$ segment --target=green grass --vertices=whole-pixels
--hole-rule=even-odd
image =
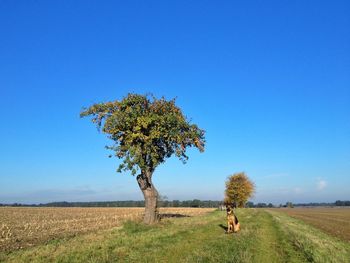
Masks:
[[[274,211],[270,212],[257,209],[242,209],[237,212],[242,228],[238,234],[225,234],[225,213],[218,211],[199,217],[175,218],[163,220],[160,224],[153,226],[147,226],[137,222],[126,222],[123,227],[92,233],[71,238],[52,241],[47,244],[7,254],[0,252],[0,262],[153,262],[262,262],[349,262],[350,256],[350,244],[329,236],[318,230],[300,221]]]

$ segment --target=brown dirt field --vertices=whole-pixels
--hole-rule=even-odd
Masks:
[[[121,226],[126,220],[141,220],[144,213],[144,208],[51,208],[17,207],[0,207],[0,251],[10,251],[40,244],[55,239],[70,237],[80,234]],[[175,216],[197,216],[215,210],[211,208],[161,208],[159,212],[167,217]]]
[[[339,208],[336,207],[332,208],[287,208],[275,209],[278,211],[282,211],[286,213],[290,216],[299,219],[316,227],[326,232],[343,240],[350,242],[350,208]]]

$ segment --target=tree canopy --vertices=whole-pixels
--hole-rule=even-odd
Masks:
[[[183,114],[180,108],[175,105],[175,99],[168,101],[163,97],[158,99],[150,95],[128,94],[125,98],[120,101],[115,101],[95,104],[81,112],[80,117],[92,115],[92,121],[116,143],[110,146],[106,146],[106,148],[114,151],[116,156],[124,161],[119,165],[118,172],[130,170],[134,176],[138,169],[153,172],[158,165],[174,154],[184,162],[188,159],[185,148],[195,146],[202,152],[205,144],[204,131],[200,129],[195,124],[191,124]]]
[[[228,204],[234,204],[238,207],[244,207],[249,198],[251,197],[254,192],[255,188],[254,184],[243,171],[242,173],[237,173],[232,175],[228,177],[226,182],[225,199],[225,203]]]

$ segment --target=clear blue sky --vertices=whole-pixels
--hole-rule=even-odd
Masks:
[[[109,152],[103,148],[109,142],[88,120],[78,118],[82,107],[108,100],[120,99],[129,92],[143,93],[151,92],[158,96],[177,97],[177,102],[188,117],[206,131],[207,145],[205,153],[201,154],[194,150],[189,151],[190,159],[186,165],[173,158],[158,168],[154,176],[154,181],[160,193],[171,199],[222,199],[226,177],[234,172],[245,171],[256,184],[257,190],[253,201],[278,203],[291,202],[333,201],[350,197],[350,1],[107,1],[20,1],[0,0],[0,108],[2,113],[0,135],[0,202],[16,202],[83,201],[143,199],[135,179],[129,174],[115,173],[119,160],[107,158]]]

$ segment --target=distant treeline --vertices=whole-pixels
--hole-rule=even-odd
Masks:
[[[126,200],[128,201],[112,201],[90,202],[65,202],[67,201],[59,202],[54,202],[42,204],[22,204],[18,203],[8,204],[0,204],[0,206],[25,207],[144,207],[146,202],[142,201]],[[159,201],[159,207],[196,207],[211,208],[218,207],[223,201],[201,200],[195,199],[193,200],[188,200],[182,201],[178,200],[168,201],[170,200]]]
[[[144,201],[126,200],[128,201],[111,201],[89,202],[54,202],[42,204],[22,204],[18,203],[8,204],[0,204],[0,206],[23,207],[144,207],[145,205]],[[177,200],[171,200],[173,201],[165,200],[159,201],[159,207],[192,207],[215,208],[223,205],[223,201],[204,200],[194,199],[192,200],[187,200],[183,201]],[[333,203],[300,203],[296,204],[289,202],[276,206],[271,203],[259,203],[247,202],[246,207],[249,208],[261,208],[284,207],[305,207],[328,206],[350,206],[350,201],[344,201],[338,200]]]
[[[337,200],[335,203],[336,206],[350,206],[350,201],[343,201]]]
[[[247,202],[245,206],[245,207],[250,208],[260,208],[271,207],[269,208],[276,207],[271,203],[268,204],[264,203],[259,203],[255,204],[252,202]]]

